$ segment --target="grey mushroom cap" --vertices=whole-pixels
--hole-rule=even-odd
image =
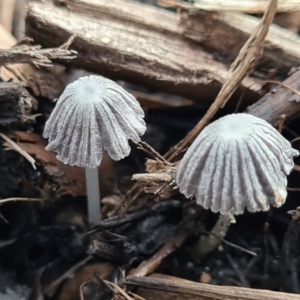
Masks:
[[[176,182],[181,192],[187,197],[195,196],[198,204],[214,212],[242,214],[246,207],[250,212],[265,211],[269,210],[270,204],[278,208],[285,202],[287,195],[287,176],[292,170],[294,166],[293,157],[299,156],[299,151],[292,148],[290,143],[274,128],[267,122],[249,114],[231,114],[221,118],[207,126],[200,134],[185,154],[178,167],[176,177]]]
[[[56,105],[52,113],[46,123],[44,131],[44,137],[49,139],[49,143],[45,149],[57,152],[57,158],[65,164],[94,168],[100,165],[105,150],[113,160],[119,160],[129,155],[131,149],[128,143],[129,138],[136,143],[140,141],[140,136],[144,134],[146,127],[144,119],[144,112],[136,99],[115,82],[100,76],[90,75],[92,76],[81,77],[76,81],[68,85],[58,100]]]

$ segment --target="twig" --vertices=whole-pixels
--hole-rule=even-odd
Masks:
[[[133,298],[129,296],[126,292],[117,285],[113,283],[103,279],[101,280],[97,275],[97,279],[98,277],[103,283],[109,287],[111,287],[117,295],[118,293],[121,294],[123,296],[124,296],[125,299],[130,300],[134,300]]]
[[[288,85],[282,82],[275,80],[265,80],[260,82],[265,83],[270,83],[280,85],[291,91],[296,94],[300,96],[300,91],[295,89]]]
[[[29,154],[22,149],[13,141],[8,137],[2,133],[0,133],[0,137],[8,144],[11,149],[16,151],[21,154],[24,158],[30,162],[34,170],[35,169],[36,171],[35,161]]]
[[[41,66],[48,67],[52,67],[52,60],[56,59],[60,59],[69,60],[76,58],[77,52],[72,50],[68,50],[68,48],[74,39],[75,36],[71,36],[66,43],[57,48],[41,49],[41,45],[36,45],[32,46],[28,45],[23,45],[17,46],[7,50],[0,50],[0,65],[4,65],[18,63],[31,63],[38,67]]]
[[[132,276],[146,276],[151,273],[155,271],[160,265],[165,258],[180,248],[181,248],[189,236],[195,232],[194,225],[195,227],[195,222],[190,220],[187,214],[186,218],[182,222],[183,225],[175,235],[168,240],[166,242],[163,247],[158,250],[151,258],[143,262],[133,271]]]
[[[137,277],[146,276],[155,271],[166,257],[174,252],[182,246],[185,242],[188,236],[188,232],[181,232],[177,234],[173,237],[174,238],[169,239],[162,248],[149,259],[143,262],[137,267],[132,274],[134,276],[139,276]]]
[[[155,182],[171,182],[173,178],[174,177],[170,174],[164,173],[137,173],[139,174],[135,174],[132,176],[132,180],[136,180],[136,181],[148,183]]]
[[[123,284],[134,287],[140,287],[143,291],[148,290],[148,295],[151,295],[151,299],[164,299],[165,294],[173,296],[169,299],[181,299],[192,300],[196,299],[215,300],[261,300],[265,299],[270,300],[300,300],[300,296],[298,295],[259,289],[247,288],[231,286],[220,286],[194,282],[186,280],[181,280],[175,277],[170,276],[166,279],[157,277],[153,276],[154,277],[146,277],[128,276]]]
[[[300,137],[296,137],[298,138],[295,138],[292,140],[291,141],[292,144],[295,142],[300,140]]]
[[[254,252],[249,250],[237,245],[230,242],[224,239],[222,240],[224,244],[226,244],[231,247],[234,248],[235,248],[241,251],[253,256],[254,257],[256,257],[258,254]]]
[[[0,205],[4,203],[16,201],[36,201],[40,202],[45,200],[44,199],[38,198],[7,198],[5,199],[1,199],[0,201]]]
[[[1,219],[4,223],[9,224],[9,223],[5,217],[3,216],[1,212],[0,213],[0,221]],[[1,247],[1,246],[0,245],[0,247]]]
[[[300,166],[298,165],[294,165],[293,171],[300,172]]]
[[[44,288],[43,293],[48,296],[51,297],[53,296],[57,289],[60,284],[66,279],[73,275],[74,271],[75,272],[93,258],[93,256],[88,256],[76,264],[68,270],[61,276],[58,278],[53,282]]]
[[[143,141],[139,141],[141,142],[137,143],[138,148],[146,153],[151,157],[158,160],[170,165],[170,163],[162,156],[150,146],[150,145]]]
[[[298,188],[289,188],[288,186],[287,190],[289,191],[296,192],[300,192],[300,189]]]
[[[15,243],[20,239],[18,238],[13,238],[15,239],[11,239],[6,241],[0,241],[0,249],[4,248],[11,245]]]

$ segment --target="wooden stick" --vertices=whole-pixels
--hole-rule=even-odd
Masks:
[[[230,286],[219,286],[194,282],[170,276],[155,275],[151,277],[146,277],[128,276],[123,284],[130,286],[139,287],[137,293],[146,299],[150,300],[155,299],[174,300],[172,299],[193,300],[264,300],[262,299],[271,300],[300,300],[300,295],[291,294],[266,290],[255,289]]]
[[[188,12],[185,10],[180,10],[181,20],[181,27],[185,36],[190,39],[200,44],[206,49],[212,53],[217,60],[230,63],[235,59],[242,47],[258,25],[261,20],[256,17],[234,12],[224,12],[220,13],[207,11]],[[265,39],[264,51],[260,58],[256,67],[256,71],[262,72],[266,76],[270,69],[276,68],[277,76],[285,79],[288,75],[290,69],[300,64],[300,55],[299,50],[300,44],[300,40],[299,36],[286,29],[280,27],[276,25],[272,24],[269,29],[268,34]],[[210,2],[215,4],[215,1]]]
[[[32,110],[37,108],[37,101],[32,94],[46,98],[51,99],[58,98],[65,86],[66,74],[62,72],[55,65],[51,70],[47,69],[39,69],[32,65],[26,64],[15,64],[11,65],[7,65],[4,67],[0,67],[0,76],[3,80],[7,81],[12,79],[16,82],[21,82],[23,87],[21,100],[25,111],[28,115]],[[8,49],[14,46],[17,42],[15,38],[0,24],[0,49]],[[26,88],[30,88],[32,95],[27,92]],[[30,119],[26,120],[32,123]]]
[[[166,257],[174,252],[179,249],[183,245],[190,234],[190,232],[186,231],[182,231],[175,235],[167,241],[163,247],[149,259],[144,261],[133,271],[132,275],[139,277],[146,276],[151,273],[155,271]]]

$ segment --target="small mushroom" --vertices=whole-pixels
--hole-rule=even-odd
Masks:
[[[140,136],[144,134],[146,127],[144,119],[144,113],[138,101],[115,82],[100,76],[90,75],[92,76],[81,77],[76,81],[68,85],[58,100],[56,105],[51,115],[46,123],[44,131],[44,137],[49,139],[49,143],[46,148],[46,150],[57,152],[57,159],[66,164],[79,166],[85,168],[86,172],[88,204],[88,213],[90,222],[98,221],[101,218],[99,186],[98,179],[98,167],[100,164],[105,150],[113,160],[120,160],[129,155],[131,149],[127,141],[130,139],[136,143],[140,141]]]
[[[299,152],[291,147],[290,143],[275,129],[268,122],[249,114],[240,113],[228,115],[217,120],[206,127],[196,139],[184,156],[178,167],[176,175],[176,182],[181,192],[187,197],[195,196],[197,203],[206,209],[210,209],[214,212],[237,214],[243,214],[245,207],[251,212],[268,211],[271,204],[278,208],[285,202],[287,195],[287,178],[294,166],[293,157],[298,156]]]

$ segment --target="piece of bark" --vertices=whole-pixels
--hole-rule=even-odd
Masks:
[[[256,14],[260,14],[264,13],[266,9],[268,4],[268,0],[242,0],[244,1],[236,0],[223,0],[219,1],[205,0],[195,0],[194,4],[196,8],[211,11],[234,11],[239,12]],[[299,0],[279,0],[276,12],[286,12],[284,13],[291,12],[300,11],[300,4]]]
[[[21,46],[16,46],[10,49],[0,50],[0,65],[4,65],[18,63],[29,63],[33,64],[38,67],[41,66],[48,67],[52,67],[52,60],[69,60],[75,58],[76,53],[72,50],[68,50],[67,47],[62,47],[46,49],[41,49],[41,46],[37,45],[32,46],[30,45],[19,45]]]
[[[291,121],[300,116],[300,92],[299,88],[300,84],[300,69],[293,74],[283,82],[284,86],[280,85],[275,86],[271,91],[264,96],[257,102],[247,108],[245,112],[254,115],[267,121],[273,125],[273,126],[277,126],[284,115],[285,120],[285,124]]]
[[[38,185],[38,171],[33,169],[32,165],[21,155],[18,152],[6,149],[1,138],[0,145],[0,163],[1,167],[0,178],[0,198],[21,197],[25,197],[30,196],[33,191]],[[27,189],[30,193],[26,193]],[[29,187],[29,189],[26,188]]]
[[[220,13],[205,11],[199,11],[191,13],[187,11],[181,10],[181,27],[185,36],[190,39],[198,43],[213,54],[215,58],[223,62],[231,63],[235,58],[246,41],[259,23],[260,19],[255,17],[239,13],[227,12]],[[300,38],[288,30],[272,24],[265,41],[264,52],[257,65],[256,70],[260,72],[265,76],[274,67],[277,71],[277,75],[284,79],[288,74],[291,68],[296,67],[300,64],[300,55],[299,51],[300,43]]]
[[[20,100],[22,93],[22,87],[20,83],[12,82],[0,82],[0,108],[1,106],[0,114],[0,127],[6,127],[12,125],[16,125],[22,118],[22,111],[24,108],[21,104]]]
[[[151,275],[153,276],[147,277],[128,276],[123,283],[128,286],[138,287],[137,294],[148,300],[164,299],[165,300],[242,300],[261,300],[265,299],[272,300],[300,300],[300,295],[290,294],[266,290],[254,289],[231,286],[219,286],[194,282],[182,279],[176,277],[156,274]]]
[[[23,87],[23,95],[26,96],[26,105],[32,110],[36,110],[38,103],[34,96],[31,95],[26,88],[28,88],[36,97],[41,96],[50,99],[58,98],[62,92],[64,88],[67,77],[65,73],[64,67],[57,65],[50,69],[40,69],[28,64],[15,64],[11,65],[7,65],[4,67],[0,67],[0,75],[4,81],[13,80],[16,82],[21,82]],[[3,28],[0,23],[0,49],[8,49],[14,46],[17,42],[13,36]]]
[[[19,129],[28,129],[35,121],[36,115],[31,114],[33,107],[32,99],[29,94],[22,86],[19,82],[0,82],[0,128],[3,129],[10,130],[18,128]]]
[[[114,0],[110,1],[100,0],[86,1],[88,0],[73,1],[63,0],[64,5],[58,7],[49,3],[33,2],[29,5],[26,21],[26,34],[44,47],[53,47],[59,45],[72,34],[77,35],[71,47],[78,52],[78,57],[70,62],[71,65],[99,73],[114,79],[122,79],[166,91],[205,103],[211,103],[220,89],[228,73],[227,67],[223,64],[215,61],[209,53],[204,52],[200,45],[182,36],[178,16],[171,12],[138,3],[121,0]],[[261,86],[256,79],[247,77],[234,95],[236,101],[243,91],[245,102],[256,101]],[[141,16],[140,11],[144,11]]]

